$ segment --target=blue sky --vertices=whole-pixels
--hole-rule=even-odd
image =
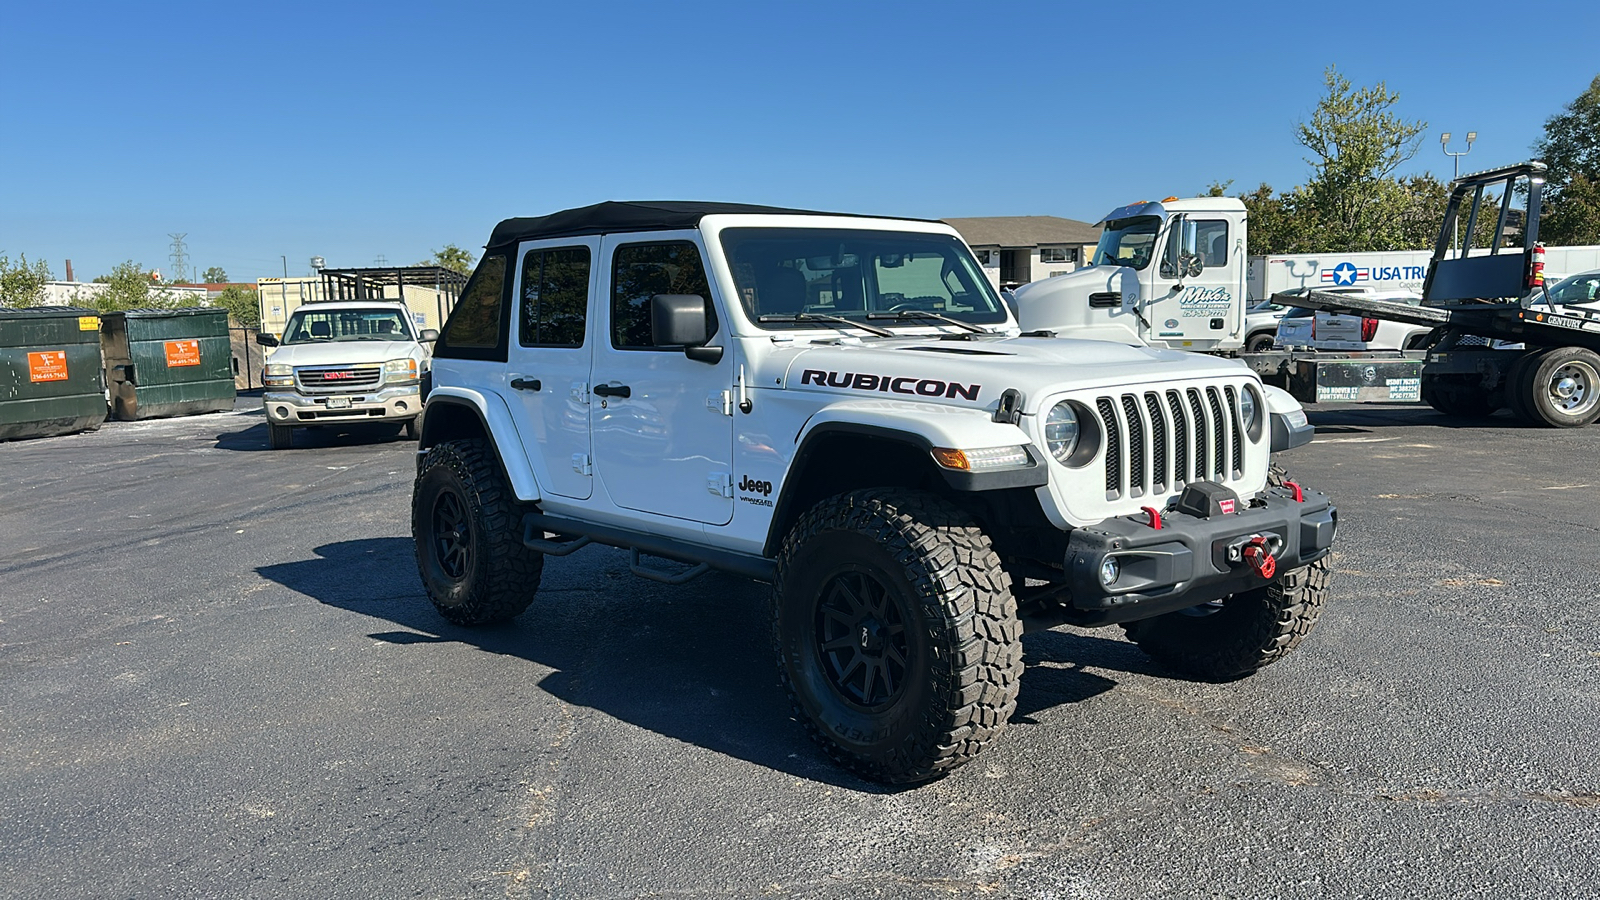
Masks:
[[[0,252],[47,260],[59,279],[68,257],[84,281],[126,259],[168,270],[168,232],[186,232],[192,265],[224,267],[235,281],[288,272],[303,275],[313,254],[338,267],[418,261],[448,241],[477,250],[496,221],[609,199],[714,199],[924,217],[1047,214],[1090,220],[1129,200],[1199,192],[1214,179],[1291,188],[1308,173],[1292,127],[1314,107],[1329,63],[1360,85],[1382,80],[1401,94],[1399,113],[1430,125],[1411,170],[1450,174],[1437,132],[1480,133],[1462,171],[1525,159],[1544,122],[1600,75],[1600,4],[1143,4],[1026,4],[941,2],[432,4],[402,3],[9,4],[2,18],[6,49],[0,56]]]

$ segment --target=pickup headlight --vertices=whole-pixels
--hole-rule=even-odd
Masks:
[[[1044,426],[1044,435],[1048,451],[1058,461],[1065,465],[1072,456],[1078,445],[1081,430],[1077,412],[1069,402],[1063,401],[1054,405],[1047,414]]]
[[[267,363],[263,371],[263,385],[269,387],[291,386],[293,382],[293,366],[286,364]]]
[[[416,381],[418,377],[418,364],[416,360],[411,358],[402,358],[387,360],[384,365],[385,380],[390,383],[403,383]]]

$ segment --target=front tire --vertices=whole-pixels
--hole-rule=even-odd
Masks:
[[[293,426],[280,425],[269,423],[268,428],[269,447],[273,450],[292,449]]]
[[[933,495],[909,490],[875,489],[842,494],[819,503],[799,519],[781,549],[773,595],[774,636],[781,680],[802,723],[834,761],[872,780],[904,784],[932,779],[974,758],[999,736],[1015,709],[1022,670],[1021,627],[1009,581],[987,536],[963,511]]]
[[[471,626],[507,621],[522,613],[532,602],[542,575],[543,555],[523,545],[516,501],[490,448],[481,439],[441,443],[427,451],[414,484],[412,526],[419,575],[432,602],[442,616],[454,624]]]
[[[1245,348],[1247,352],[1260,352],[1272,349],[1275,342],[1275,333],[1260,333],[1249,338]]]
[[[1326,556],[1306,566],[1283,572],[1263,587],[1229,596],[1225,600],[1122,625],[1125,632],[1145,653],[1164,665],[1203,682],[1227,682],[1244,678],[1283,658],[1303,641],[1318,622],[1326,600],[1331,570],[1331,556]],[[1273,463],[1267,484],[1281,487],[1287,478],[1282,468]]]

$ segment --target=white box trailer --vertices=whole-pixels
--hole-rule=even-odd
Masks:
[[[1379,290],[1410,290],[1421,292],[1432,250],[1341,253],[1337,252],[1275,255],[1250,257],[1247,274],[1247,291],[1252,305],[1281,292],[1302,288],[1319,289],[1353,286],[1369,287]],[[1552,282],[1568,276],[1600,268],[1600,246],[1546,247],[1546,279]],[[1455,258],[1452,250],[1445,258]]]

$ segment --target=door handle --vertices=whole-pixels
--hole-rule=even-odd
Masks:
[[[615,386],[606,384],[600,384],[593,387],[593,394],[604,397],[614,397],[629,398],[631,395],[631,388],[626,385]]]
[[[535,391],[540,391],[542,387],[540,380],[517,377],[510,380],[510,385],[513,389]]]

